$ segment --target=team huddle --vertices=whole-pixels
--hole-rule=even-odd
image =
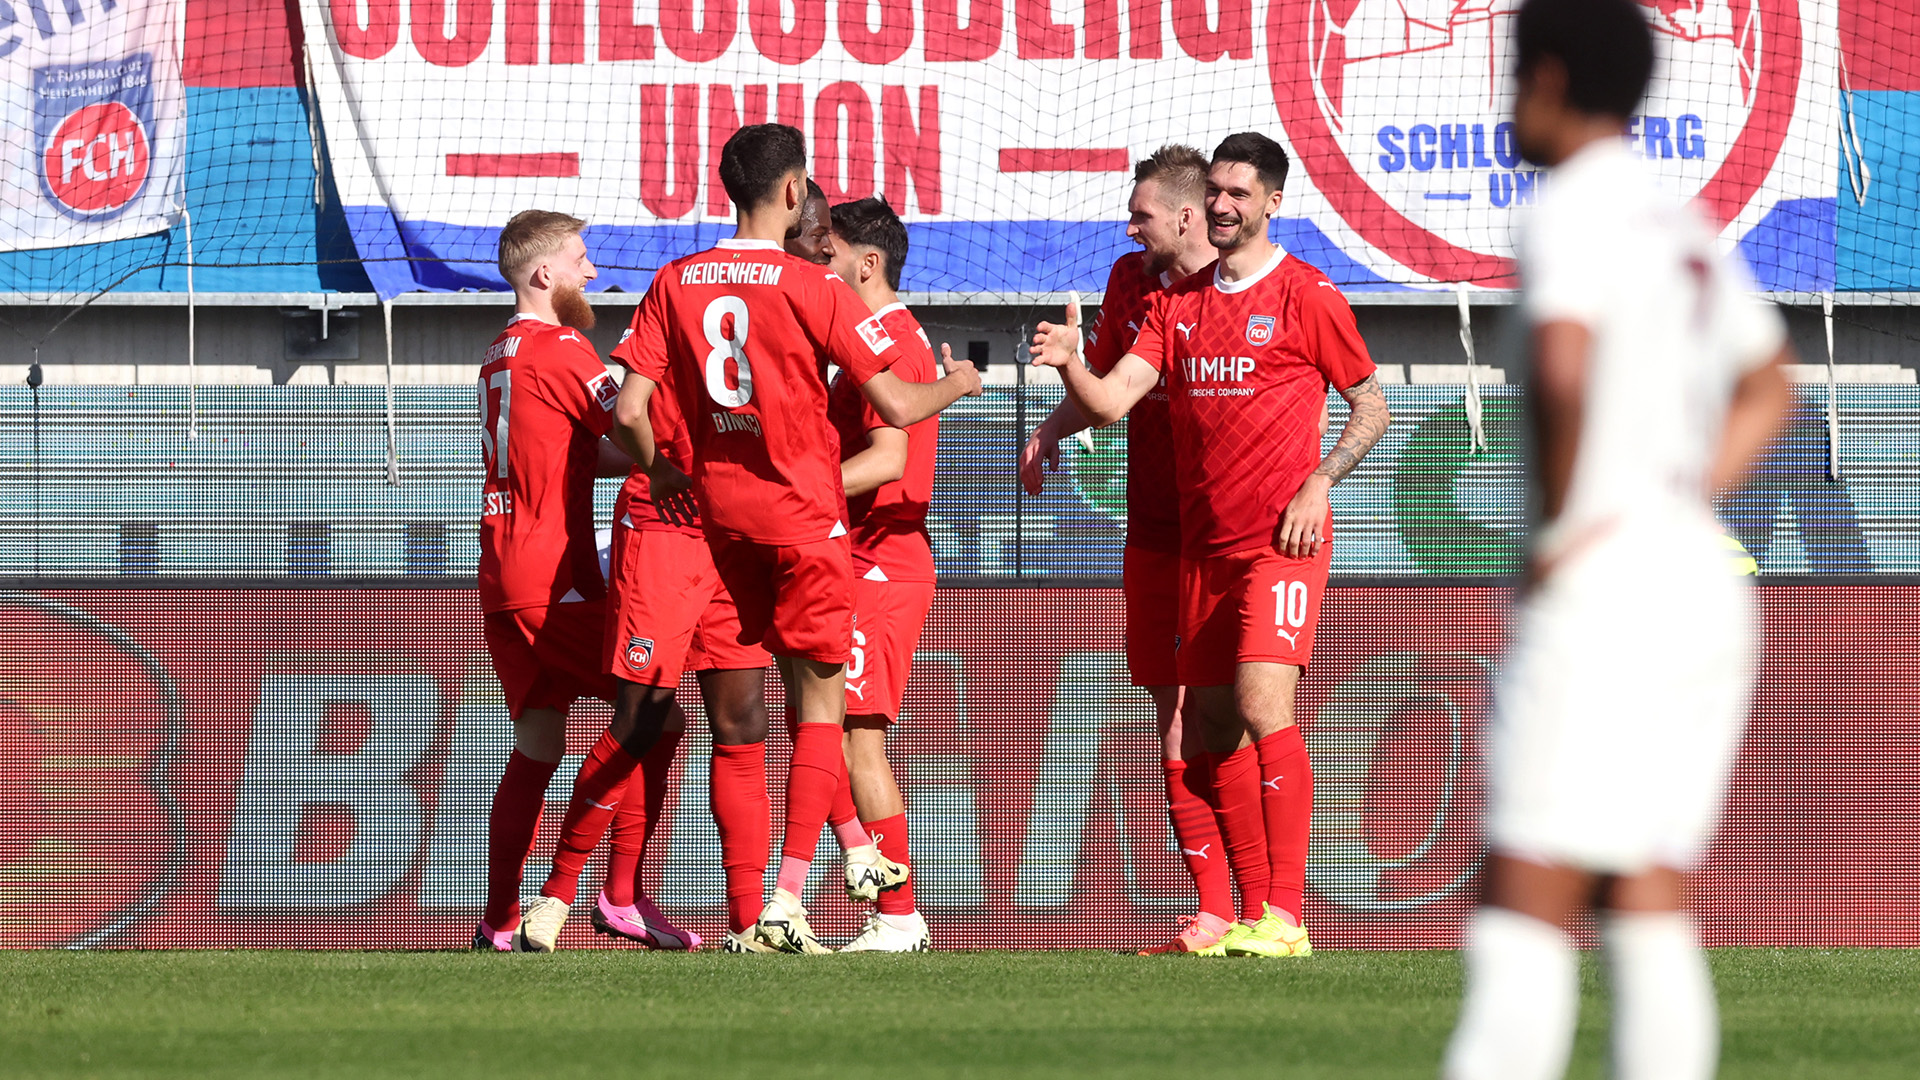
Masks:
[[[480,579],[487,641],[514,720],[516,743],[492,807],[488,895],[474,947],[550,952],[569,914],[587,856],[610,831],[608,877],[591,913],[596,930],[666,950],[698,947],[641,892],[636,877],[686,720],[673,699],[684,672],[695,672],[713,734],[710,792],[725,865],[730,951],[824,953],[800,899],[823,825],[840,840],[848,896],[878,908],[844,952],[925,950],[931,934],[914,904],[906,808],[885,753],[936,584],[927,530],[939,411],[982,388],[972,365],[940,356],[897,296],[908,231],[878,198],[831,207],[807,178],[804,141],[792,127],[744,127],[725,144],[719,172],[739,217],[736,237],[662,268],[613,356],[629,373],[618,386],[580,333],[593,316],[580,291],[594,274],[576,218],[529,210],[502,230],[499,268],[515,288],[519,312],[490,349],[478,383],[486,467]],[[1738,480],[1779,423],[1787,402],[1782,321],[1750,298],[1752,277],[1715,249],[1715,229],[1665,194],[1619,138],[1645,93],[1654,57],[1645,18],[1630,0],[1527,0],[1518,14],[1515,138],[1527,160],[1555,171],[1519,247],[1537,521],[1488,741],[1490,850],[1482,907],[1469,929],[1468,996],[1446,1067],[1450,1077],[1550,1077],[1564,1068],[1578,994],[1569,927],[1593,910],[1614,965],[1616,1062],[1623,1076],[1708,1076],[1714,1063],[1712,990],[1682,903],[1685,879],[1712,833],[1750,689],[1751,598],[1725,564],[1708,497]],[[1114,263],[1097,320],[1082,333],[1076,307],[1034,333],[1030,362],[1058,370],[1065,398],[1026,443],[1021,481],[1037,494],[1069,435],[1129,418],[1128,533],[1122,567],[1129,676],[1156,704],[1169,815],[1199,902],[1173,939],[1147,953],[1299,958],[1313,951],[1302,912],[1314,774],[1295,716],[1295,691],[1314,651],[1333,556],[1330,494],[1389,429],[1388,403],[1347,299],[1333,281],[1271,240],[1290,161],[1272,138],[1240,132],[1212,151],[1166,145],[1136,165],[1126,234],[1141,248]],[[611,701],[614,718],[579,770],[549,877],[522,912],[519,881],[564,739],[565,709],[581,695]],[[761,895],[770,846],[764,672],[771,658],[785,683],[793,750],[777,888]],[[623,475],[608,582],[597,569],[591,495],[595,475]],[[1327,450],[1329,388],[1350,406]]]
[[[970,363],[946,360],[943,376],[924,333],[894,294],[907,247],[905,227],[879,199],[833,208],[806,179],[804,142],[793,128],[757,124],[727,142],[720,173],[741,214],[737,236],[662,268],[613,356],[629,373],[617,386],[579,330],[593,324],[582,290],[595,274],[576,218],[537,210],[520,213],[501,231],[501,271],[515,286],[519,312],[490,349],[479,379],[487,472],[480,573],[487,639],[517,736],[490,818],[488,901],[473,942],[477,948],[551,952],[570,912],[589,853],[611,831],[608,877],[591,914],[596,931],[666,949],[698,948],[700,937],[671,924],[636,882],[686,720],[674,699],[684,672],[695,671],[712,728],[711,797],[727,880],[730,952],[824,952],[799,901],[823,824],[832,823],[845,854],[848,896],[879,905],[852,951],[926,949],[929,932],[912,899],[905,805],[885,760],[885,726],[897,719],[911,658],[931,603],[935,576],[924,520],[931,499],[938,411],[982,387]],[[614,718],[582,763],[541,894],[520,911],[520,878],[564,739],[565,709],[582,695],[610,701]],[[771,658],[784,681],[793,746],[778,887],[763,904],[762,875],[770,853],[764,672]],[[592,480],[624,474],[604,586],[593,536]]]
[[[712,729],[711,798],[727,881],[728,951],[824,953],[800,899],[822,825],[831,825],[844,853],[847,896],[878,909],[844,952],[927,949],[931,935],[913,900],[906,806],[885,754],[936,584],[927,528],[940,409],[982,390],[971,364],[941,356],[896,294],[908,247],[906,228],[879,198],[831,207],[807,177],[799,132],[770,123],[743,128],[724,146],[720,174],[739,211],[738,235],[662,268],[613,355],[629,374],[618,386],[580,332],[593,324],[582,290],[594,275],[578,219],[538,210],[520,213],[501,231],[500,270],[515,287],[518,313],[489,350],[478,381],[485,461],[481,578],[487,640],[516,731],[490,819],[488,898],[475,948],[550,952],[571,912],[588,855],[609,836],[608,876],[590,915],[596,931],[668,950],[700,946],[650,901],[636,880],[686,720],[673,698],[685,671],[695,672]],[[1312,799],[1311,766],[1293,718],[1293,689],[1311,654],[1330,563],[1330,488],[1366,454],[1389,422],[1384,397],[1346,302],[1332,282],[1269,240],[1289,161],[1265,135],[1230,136],[1209,159],[1188,146],[1165,146],[1136,168],[1128,233],[1143,250],[1116,263],[1099,320],[1081,339],[1074,307],[1063,325],[1040,324],[1032,362],[1060,368],[1069,396],[1033,437],[1022,464],[1026,483],[1037,490],[1063,436],[1132,413],[1129,539],[1123,573],[1132,679],[1154,696],[1162,730],[1169,809],[1201,902],[1163,952],[1290,957],[1312,951],[1300,916]],[[583,761],[541,893],[521,910],[520,879],[564,740],[566,708],[583,695],[610,701],[614,718]],[[779,876],[771,898],[761,896],[770,843],[764,672],[771,659],[785,683],[792,748]],[[604,586],[593,537],[592,480],[623,474]],[[1329,383],[1353,406],[1334,451],[1321,455]]]

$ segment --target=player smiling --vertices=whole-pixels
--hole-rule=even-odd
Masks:
[[[486,644],[514,723],[515,743],[490,808],[487,900],[472,944],[479,949],[506,950],[521,924],[518,895],[525,859],[533,846],[548,784],[564,752],[566,712],[578,696],[614,700],[614,681],[597,663],[605,606],[593,526],[593,482],[596,475],[617,475],[632,463],[601,439],[610,430],[617,386],[583,333],[595,320],[582,290],[596,275],[576,217],[533,209],[514,216],[500,232],[498,268],[514,289],[517,312],[488,349],[477,379],[484,468],[478,579]]]
[[[1232,926],[1234,909],[1228,861],[1241,885],[1241,914],[1251,922],[1260,918],[1270,885],[1264,829],[1239,808],[1258,806],[1258,778],[1249,744],[1235,751],[1223,768],[1233,785],[1225,815],[1247,824],[1234,832],[1235,846],[1227,848],[1205,792],[1212,785],[1211,758],[1202,751],[1200,726],[1187,718],[1175,663],[1180,605],[1180,514],[1165,375],[1128,413],[1127,541],[1123,556],[1127,660],[1132,684],[1145,688],[1154,702],[1169,810],[1179,848],[1198,892],[1199,909],[1170,943],[1147,951],[1151,953],[1195,952],[1216,945]],[[1085,356],[1095,372],[1105,375],[1131,348],[1153,302],[1175,283],[1211,267],[1218,254],[1208,240],[1205,206],[1207,158],[1192,147],[1170,144],[1139,163],[1129,203],[1128,236],[1143,249],[1123,255],[1112,267],[1097,322],[1086,334]],[[1059,440],[1087,426],[1068,398],[1035,430],[1022,455],[1022,477],[1029,493],[1039,494],[1046,469],[1059,466]],[[1069,305],[1062,341],[1070,344],[1077,332],[1078,305]]]
[[[1330,488],[1355,467],[1389,425],[1387,404],[1347,302],[1330,280],[1268,239],[1270,223],[1279,208],[1289,161],[1279,145],[1255,132],[1231,135],[1215,149],[1207,179],[1208,240],[1221,254],[1212,271],[1181,280],[1154,302],[1136,342],[1104,377],[1079,365],[1062,328],[1043,323],[1035,337],[1034,362],[1059,367],[1070,399],[1096,425],[1116,422],[1166,378],[1180,498],[1182,573],[1177,675],[1190,692],[1204,730],[1213,804],[1221,814],[1227,844],[1264,826],[1271,878],[1263,912],[1253,923],[1240,922],[1202,954],[1301,955],[1311,950],[1300,916],[1312,800],[1311,764],[1294,718],[1295,688],[1312,651],[1331,558]],[[1329,383],[1347,399],[1352,410],[1335,448],[1322,458],[1319,420]],[[1250,737],[1260,790],[1257,808],[1235,806],[1235,751]]]

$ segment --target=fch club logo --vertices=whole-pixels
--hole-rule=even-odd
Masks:
[[[40,152],[42,190],[55,208],[68,217],[93,221],[111,220],[127,210],[143,192],[152,173],[153,118],[151,54],[139,53],[114,61],[42,67],[34,70],[35,133]]]
[[[1269,20],[1268,65],[1277,109],[1302,166],[1349,227],[1374,248],[1420,276],[1513,286],[1511,211],[1536,199],[1543,179],[1519,154],[1512,132],[1512,22],[1521,0],[1276,0]],[[1661,61],[1641,111],[1629,128],[1631,146],[1654,162],[1662,176],[1719,222],[1731,221],[1753,200],[1781,152],[1793,115],[1802,69],[1802,34],[1798,0],[1643,0]]]

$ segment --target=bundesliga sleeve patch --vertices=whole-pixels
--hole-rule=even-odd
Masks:
[[[857,325],[857,331],[872,353],[877,356],[883,353],[894,344],[891,338],[877,316],[871,316]]]
[[[599,375],[587,381],[587,388],[598,405],[605,411],[612,412],[620,389],[610,373],[604,371]]]

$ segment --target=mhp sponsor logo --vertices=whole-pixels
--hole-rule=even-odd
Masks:
[[[152,54],[141,52],[116,60],[36,68],[33,73],[34,131],[40,151],[40,177],[44,194],[60,213],[79,220],[104,221],[119,216],[140,197],[152,173],[153,117]]]

